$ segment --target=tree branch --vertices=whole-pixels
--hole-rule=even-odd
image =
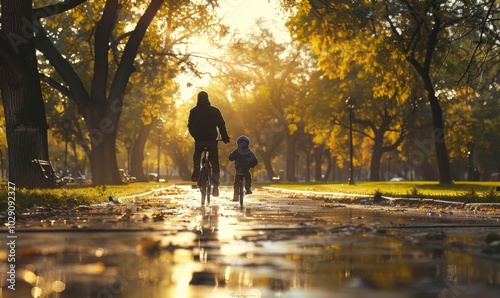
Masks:
[[[115,26],[118,13],[120,6],[117,0],[107,0],[102,16],[97,24],[95,32],[95,54],[94,73],[91,90],[91,99],[99,101],[105,101],[106,97],[106,89],[108,78],[109,66],[108,55],[110,47],[110,39],[112,31]]]
[[[38,8],[33,10],[33,15],[35,19],[39,19],[49,17],[69,10],[87,1],[88,0],[64,0],[63,2]]]
[[[492,1],[485,18],[481,28],[480,37],[479,41],[471,57],[467,66],[462,75],[458,81],[457,85],[458,85],[469,71],[473,62],[475,59],[476,54],[479,49],[481,45],[481,39],[486,29],[486,25],[488,18],[490,15],[492,11],[494,5],[496,1]]]
[[[119,63],[119,54],[118,56],[119,50],[117,49],[117,45],[119,45],[122,40],[128,37],[132,34],[133,31],[129,31],[121,35],[116,38],[111,37],[110,45],[115,63],[118,67]]]
[[[42,81],[46,83],[50,86],[52,87],[66,96],[70,98],[71,94],[70,90],[61,83],[50,77],[42,73],[40,73],[39,76],[41,80]]]
[[[111,86],[108,104],[113,106],[115,110],[120,109],[123,104],[123,95],[125,91],[127,81],[134,70],[135,69],[133,65],[140,45],[145,34],[151,22],[165,0],[152,0],[144,13],[139,20],[129,39],[128,40],[123,53],[122,58]],[[117,123],[119,118],[119,113],[109,111],[111,112],[108,116]]]
[[[35,39],[36,48],[48,59],[50,63],[69,87],[72,96],[71,97],[80,109],[84,107],[89,96],[80,78],[69,63],[55,47],[47,36],[44,29],[38,20],[33,22],[37,32]]]

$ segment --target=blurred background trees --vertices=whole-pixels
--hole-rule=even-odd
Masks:
[[[57,168],[75,175],[87,174],[96,185],[122,183],[119,168],[143,182],[149,179],[149,173],[159,173],[163,179],[189,179],[193,143],[186,129],[188,110],[196,104],[196,93],[207,90],[213,105],[219,107],[225,117],[233,144],[220,146],[223,177],[230,179],[231,165],[225,158],[239,135],[246,134],[261,163],[253,172],[257,180],[268,181],[277,176],[288,181],[347,181],[350,154],[353,158],[355,180],[387,180],[397,177],[406,179],[437,180],[445,184],[457,180],[478,179],[487,180],[500,170],[500,131],[498,47],[498,4],[493,1],[465,2],[379,0],[354,2],[311,0],[280,0],[288,19],[286,29],[268,20],[257,20],[249,33],[239,34],[223,23],[218,13],[218,1],[155,1],[139,4],[128,1],[73,1],[73,7],[48,15],[46,7],[58,1],[35,1],[36,46],[42,94],[48,127],[48,153],[38,155],[51,159]],[[0,132],[3,167],[29,158],[6,155],[8,129]],[[353,100],[352,117],[344,101],[349,97]],[[349,150],[349,130],[352,122],[353,152]],[[2,94],[5,109],[11,109],[4,94],[5,79]],[[137,33],[141,29],[144,35],[138,39]],[[8,69],[5,57],[1,64]]]

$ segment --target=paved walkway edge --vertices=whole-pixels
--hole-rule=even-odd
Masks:
[[[474,203],[460,202],[441,200],[432,199],[426,198],[401,198],[385,196],[380,197],[384,199],[393,202],[401,201],[412,202],[419,202],[423,203],[427,202],[432,203],[438,203],[454,205],[461,206],[474,206],[491,207],[500,208],[500,203]],[[330,196],[340,196],[344,197],[365,198],[372,198],[375,196],[371,195],[354,194],[335,192],[323,192],[294,190],[272,187],[263,187],[264,189],[285,192],[295,193],[299,193],[305,195],[312,195],[319,196],[317,195]]]
[[[153,196],[155,196],[160,192],[176,187],[176,185],[174,184],[169,186],[157,189],[154,189],[150,191],[142,193],[117,198],[118,202],[121,203],[133,203],[138,199]]]

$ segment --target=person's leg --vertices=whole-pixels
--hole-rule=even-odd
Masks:
[[[238,176],[236,174],[238,173],[235,173],[235,177],[233,187],[233,200],[231,201],[238,201],[238,195],[239,187],[238,180]]]
[[[250,171],[246,171],[248,172],[245,172],[245,189],[247,194],[252,194],[251,185],[252,187],[252,177]]]
[[[195,145],[195,147],[193,155],[193,172],[191,177],[191,181],[196,182],[198,179],[199,174],[200,170],[201,159],[202,149],[201,147]]]
[[[218,187],[220,183],[220,168],[219,161],[218,148],[216,143],[214,146],[210,146],[209,149],[209,156],[210,162],[212,166],[212,177],[213,191],[212,195],[216,197],[219,196],[219,191]]]

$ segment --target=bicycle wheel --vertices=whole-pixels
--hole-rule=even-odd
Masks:
[[[243,175],[239,175],[239,184],[238,188],[239,198],[240,206],[243,207],[243,199],[245,194],[244,187],[244,179]]]
[[[212,174],[210,166],[206,168],[207,172],[207,178],[206,182],[207,186],[206,191],[206,197],[207,205],[211,204],[210,203],[210,199],[212,191]]]
[[[208,181],[209,181],[208,172],[206,168],[204,166],[200,171],[199,182],[199,186],[201,194],[201,205],[204,206],[205,204],[205,200],[207,196],[209,193],[209,186],[210,188]]]

